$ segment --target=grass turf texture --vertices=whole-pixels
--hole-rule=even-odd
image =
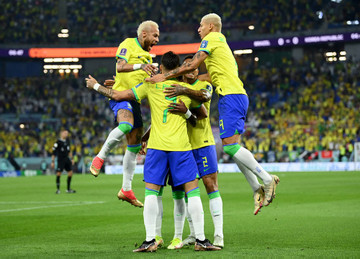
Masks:
[[[0,200],[0,258],[71,258],[88,257],[93,258],[166,257],[181,258],[185,257],[220,258],[255,257],[360,257],[360,224],[358,219],[360,214],[359,197],[360,172],[293,172],[278,174],[281,180],[275,201],[268,207],[263,208],[257,216],[252,215],[253,209],[252,193],[242,174],[219,174],[220,190],[224,205],[224,220],[225,250],[214,252],[195,252],[192,247],[174,251],[163,248],[152,254],[136,254],[131,251],[145,239],[145,233],[142,215],[143,210],[117,200],[116,195],[121,185],[122,176],[111,176],[101,175],[97,178],[87,175],[74,175],[72,187],[78,191],[75,195],[65,193],[66,175],[61,176],[61,194],[55,195],[55,176],[45,176],[10,178],[0,178],[1,193]],[[166,187],[163,197],[164,210],[163,235],[166,247],[173,236],[173,205],[170,188]],[[213,226],[208,206],[208,199],[201,182],[200,184],[205,215],[205,230],[207,238],[213,240]],[[144,201],[144,186],[141,175],[136,175],[133,182],[134,191],[139,200]],[[185,223],[184,240],[189,232],[187,223]]]

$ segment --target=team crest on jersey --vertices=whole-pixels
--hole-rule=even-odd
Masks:
[[[119,55],[123,55],[122,56],[126,55],[127,51],[127,49],[126,48],[122,48]]]
[[[208,44],[208,41],[204,40],[201,42],[201,44],[200,48],[206,48]]]
[[[212,90],[212,86],[211,85],[207,85],[206,87],[206,91],[207,89],[210,93]]]

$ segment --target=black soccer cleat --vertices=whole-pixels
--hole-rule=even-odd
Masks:
[[[140,247],[132,251],[135,252],[156,252],[157,248],[158,247],[156,242],[155,239],[150,240],[152,241],[146,241],[146,240],[142,243]]]
[[[201,241],[197,239],[196,240],[194,250],[197,251],[216,251],[221,250],[221,248],[213,245],[213,243],[212,245],[208,239]]]

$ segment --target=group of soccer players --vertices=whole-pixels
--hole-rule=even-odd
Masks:
[[[144,219],[147,238],[135,252],[149,252],[156,251],[157,247],[162,244],[161,229],[162,205],[161,201],[162,189],[167,182],[173,187],[175,234],[168,248],[179,249],[185,244],[194,244],[197,251],[207,250],[214,251],[224,247],[222,201],[218,188],[216,151],[209,119],[211,97],[214,86],[219,98],[219,127],[224,151],[232,157],[254,190],[255,216],[263,205],[267,206],[272,202],[279,179],[277,176],[268,174],[258,163],[250,151],[239,145],[240,136],[243,132],[248,106],[248,97],[241,81],[238,76],[237,64],[221,30],[221,19],[216,13],[203,16],[198,31],[202,41],[198,52],[192,57],[186,57],[181,67],[179,57],[170,51],[162,56],[159,75],[156,67],[152,65],[152,59],[149,52],[154,45],[158,43],[160,34],[157,23],[148,20],[139,25],[137,38],[129,38],[121,43],[117,52],[116,77],[112,88],[103,87],[91,75],[86,80],[87,86],[110,98],[110,106],[119,125],[111,131],[98,155],[94,158],[90,170],[94,176],[98,176],[105,159],[110,150],[126,135],[128,147],[124,157],[124,168],[123,185],[118,194],[119,199],[123,199],[138,207],[144,206]],[[131,184],[134,172],[136,155],[141,149],[142,123],[139,102],[146,97],[149,101],[151,113],[151,129],[148,141],[144,168],[145,194],[144,205],[137,200],[131,188]],[[210,201],[210,208],[215,228],[213,245],[204,235],[204,218],[198,183],[199,176],[203,181]],[[191,228],[190,236],[182,242],[182,231],[186,214]],[[198,76],[198,67],[204,61],[209,75]],[[257,176],[263,181],[263,185],[259,183]],[[177,80],[180,75],[182,80]]]

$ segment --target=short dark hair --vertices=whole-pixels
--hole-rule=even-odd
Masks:
[[[175,68],[179,67],[180,64],[180,60],[179,56],[171,51],[170,51],[168,52],[167,52],[162,56],[161,63],[166,69],[171,70],[175,69]]]
[[[193,59],[194,55],[195,54],[192,54],[185,56],[183,60],[183,62],[187,59]]]

